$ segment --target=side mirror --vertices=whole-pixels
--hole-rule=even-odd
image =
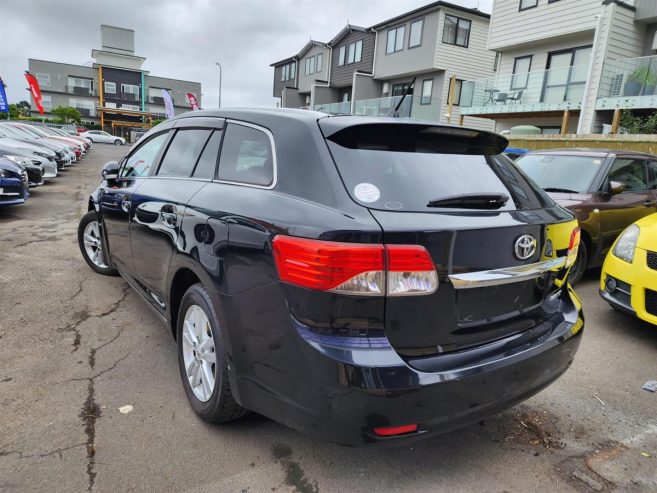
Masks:
[[[609,184],[609,192],[611,195],[615,195],[623,193],[625,190],[625,184],[621,182],[617,181],[610,181]]]
[[[119,165],[117,161],[109,161],[103,166],[102,171],[102,176],[104,180],[109,181],[118,179],[119,173]]]

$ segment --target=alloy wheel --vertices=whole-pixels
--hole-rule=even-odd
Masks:
[[[197,305],[191,305],[187,310],[184,317],[182,332],[182,348],[184,365],[190,387],[199,401],[206,402],[211,398],[215,386],[216,364],[216,358],[214,340],[209,320],[202,308]]]
[[[97,221],[91,221],[86,225],[83,238],[86,254],[93,264],[100,268],[108,268],[104,261],[104,257],[102,249],[102,243],[98,223]]]

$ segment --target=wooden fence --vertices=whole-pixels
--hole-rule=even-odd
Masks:
[[[595,148],[617,150],[627,150],[644,152],[657,154],[657,135],[629,135],[625,134],[609,135],[584,135],[507,135],[510,147],[525,148],[533,150],[546,149],[573,148]]]

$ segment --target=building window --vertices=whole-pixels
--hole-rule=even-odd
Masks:
[[[122,109],[136,111],[140,111],[140,107],[137,105],[126,104],[122,104],[121,107]]]
[[[50,110],[52,107],[51,95],[42,95],[42,100],[41,100],[43,108],[47,110]]]
[[[69,106],[74,108],[78,110],[82,116],[95,116],[95,103],[96,102],[84,99],[79,99],[69,98]]]
[[[422,83],[422,87],[420,105],[427,105],[431,104],[431,100],[433,83],[433,79],[425,79]]]
[[[362,40],[358,40],[360,41],[355,42],[355,63],[361,62],[362,58]]]
[[[445,20],[443,32],[443,43],[459,46],[467,48],[469,44],[469,38],[471,27],[471,21],[466,19],[450,15],[445,15]]]
[[[322,68],[323,58],[323,54],[321,53],[317,55],[316,70],[316,72],[321,72]]]
[[[421,45],[422,32],[423,28],[423,18],[415,21],[411,22],[410,26],[409,43],[409,48],[417,47]]]
[[[549,54],[541,102],[551,103],[564,102],[578,102],[582,101],[587,78],[592,51],[591,45],[550,53]]]
[[[405,30],[405,26],[400,26],[394,29],[388,30],[387,35],[386,53],[388,54],[403,50],[404,44]]]
[[[116,94],[116,84],[115,82],[111,82],[105,81],[104,84],[104,89],[105,93],[110,94]]]
[[[349,45],[348,50],[348,58],[347,63],[349,64],[354,63],[355,59],[355,43],[354,45],[353,43]]]
[[[532,60],[532,55],[527,55],[529,56],[516,57],[514,61],[514,67],[511,82],[511,90],[522,89],[526,89],[528,85],[529,72],[530,72]]]
[[[402,96],[406,91],[410,85],[410,83],[396,83],[398,84],[393,84],[392,88],[392,92],[391,96],[393,97],[398,96]]]
[[[127,84],[121,84],[121,90],[123,94],[123,98],[133,100],[139,100],[139,96],[140,90],[139,86],[135,85]]]
[[[313,56],[305,59],[305,75],[309,75],[315,73],[315,64],[316,58],[317,57]]]
[[[521,11],[537,7],[538,1],[539,0],[520,0],[519,11]]]
[[[36,73],[36,78],[39,84],[39,86],[50,86],[50,74],[40,73]]]
[[[343,66],[345,63],[346,46],[344,45],[340,47],[338,60],[338,64],[339,66]]]
[[[290,80],[295,78],[296,74],[296,62],[291,62],[281,67],[281,81],[285,81]]]
[[[493,70],[496,71],[499,69],[499,65],[501,60],[501,54],[500,52],[496,52],[494,61],[494,65]]]
[[[105,107],[108,108],[113,108],[115,109],[117,107],[115,102],[105,102]]]
[[[461,101],[461,97],[463,80],[457,79],[456,78],[454,86],[454,95],[452,103],[455,106],[459,106]],[[451,81],[450,83],[448,93],[448,97],[447,101],[450,102],[451,88]]]
[[[68,77],[68,92],[81,95],[87,95],[89,96],[93,94],[93,80],[89,79],[74,77]]]
[[[340,46],[338,65],[342,66],[346,64],[359,63],[362,59],[362,39],[353,43],[346,45]]]

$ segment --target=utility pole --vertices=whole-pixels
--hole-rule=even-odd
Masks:
[[[221,108],[221,102],[222,82],[222,68],[220,63],[216,61],[216,64],[219,68],[219,83],[218,102],[218,107]]]

